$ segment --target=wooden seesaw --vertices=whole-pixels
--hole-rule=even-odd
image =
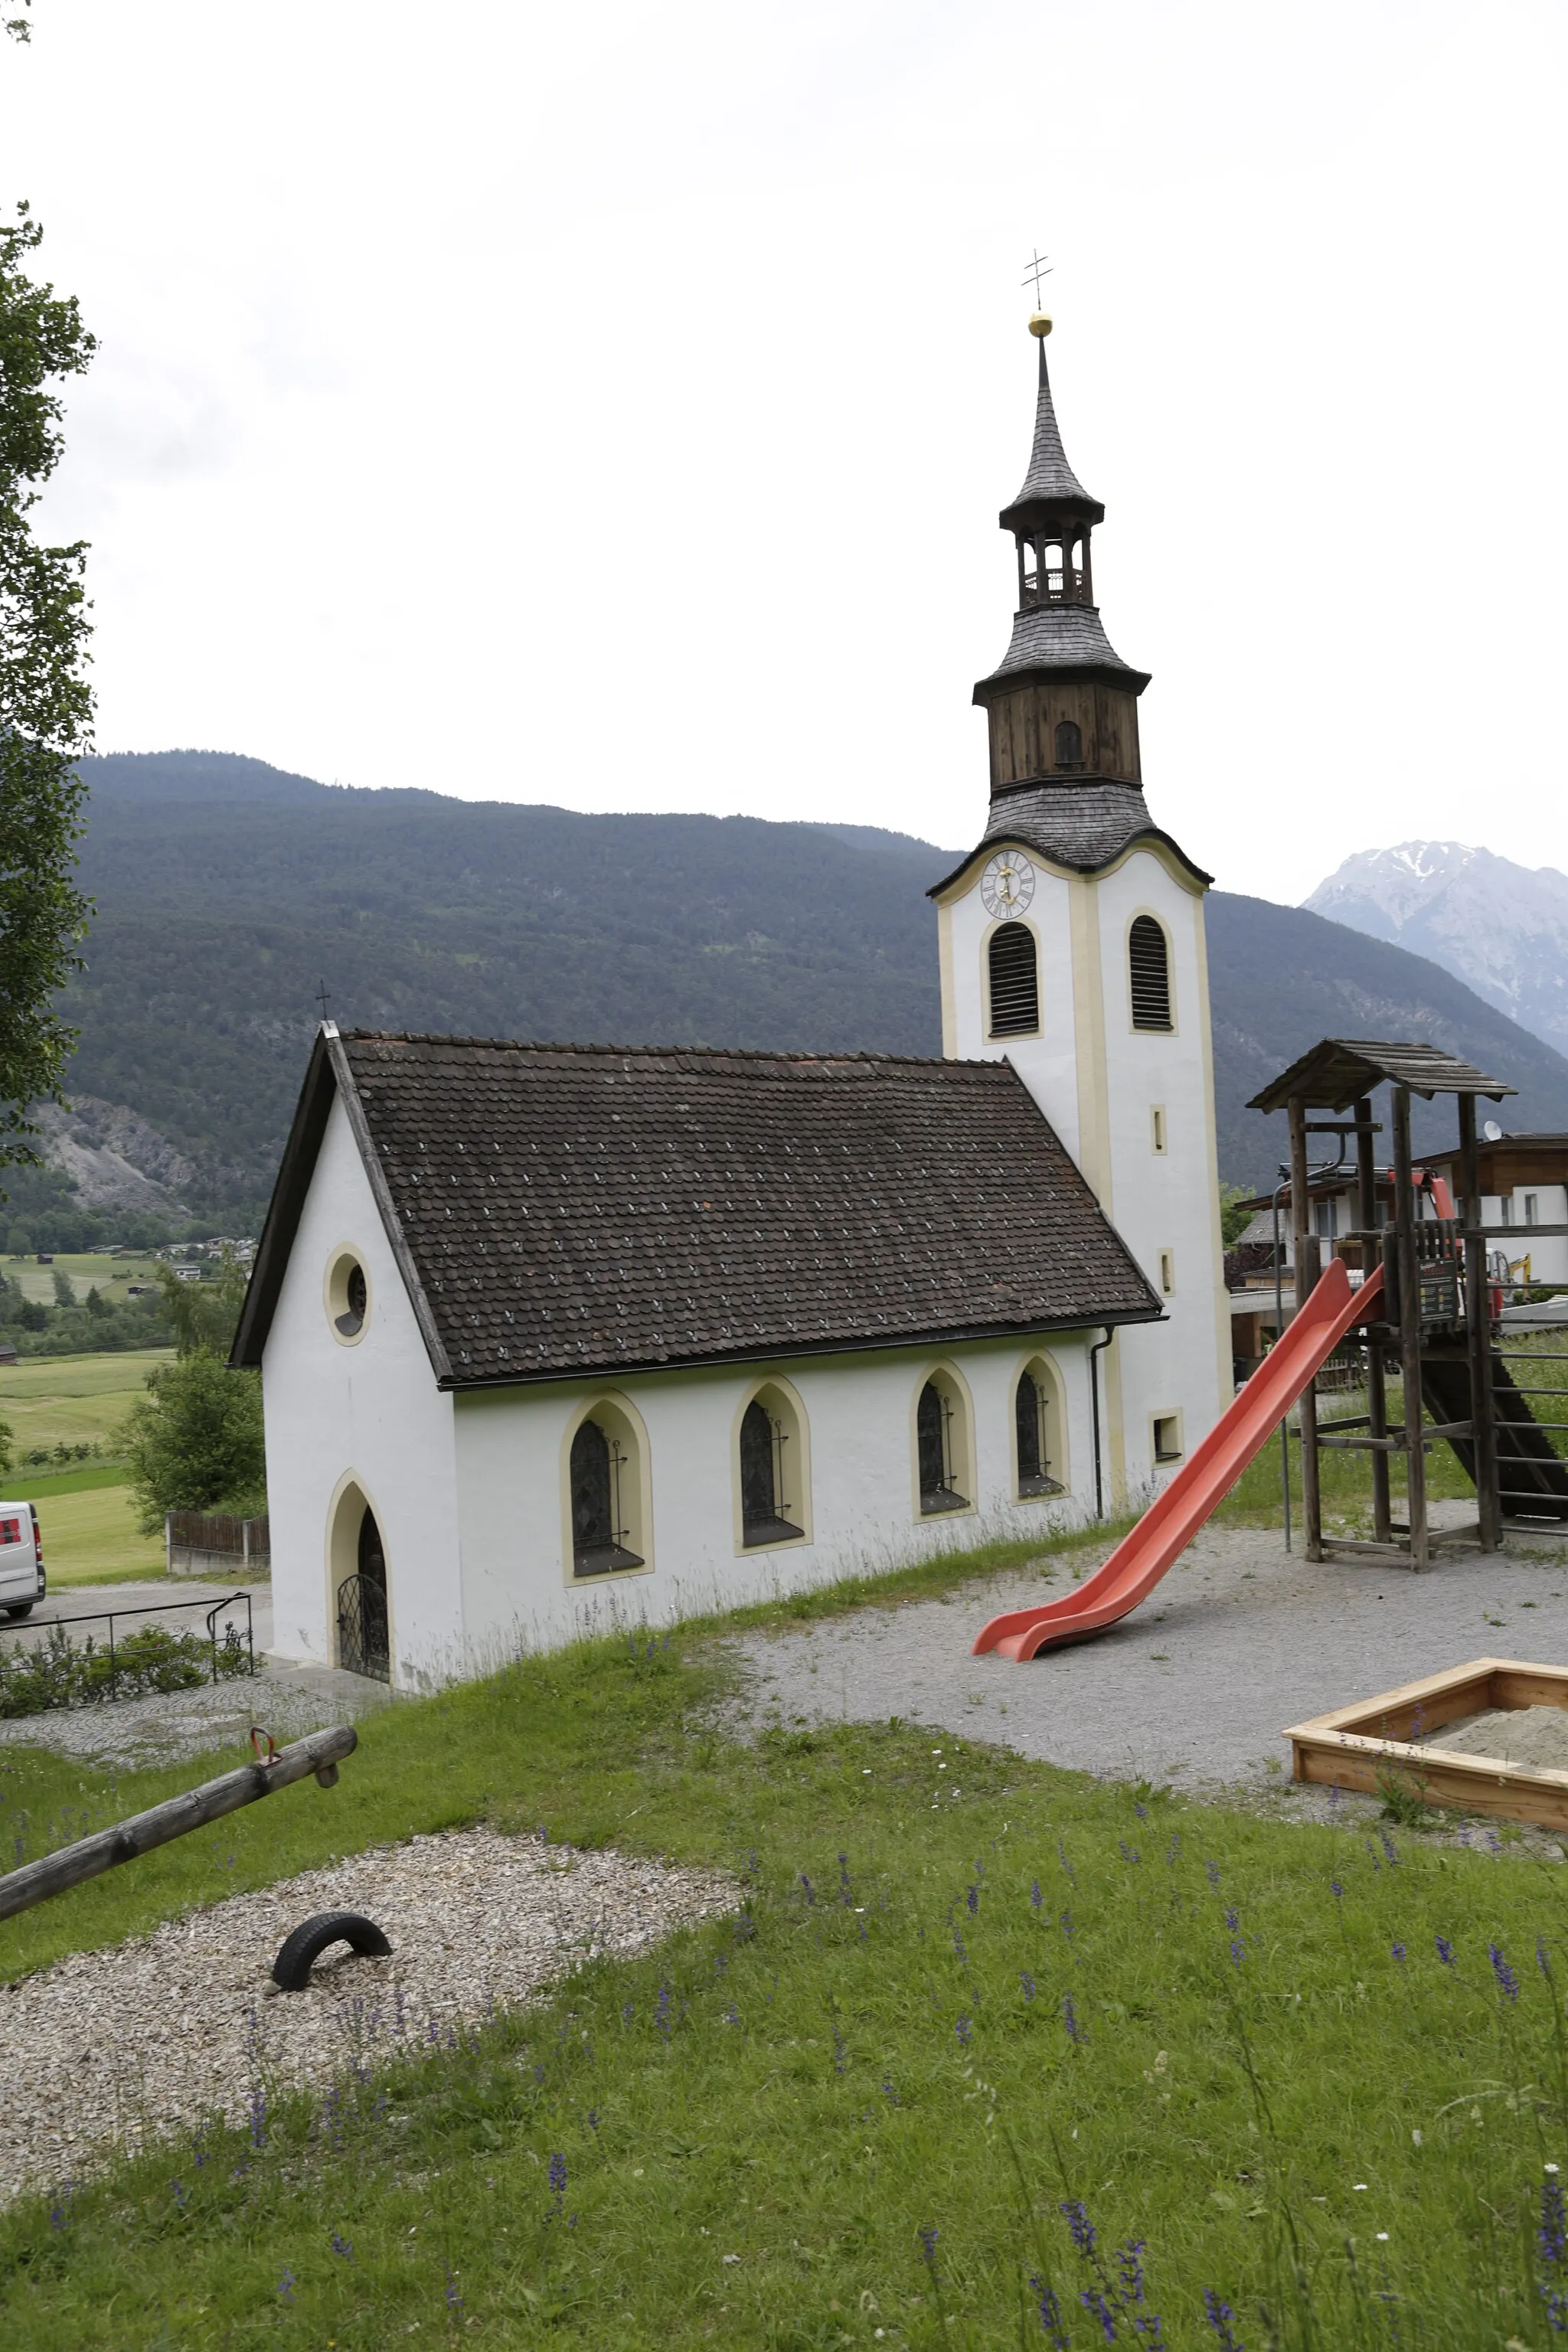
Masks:
[[[311,1775],[321,1786],[331,1788],[338,1779],[338,1764],[357,1748],[357,1731],[350,1725],[320,1730],[279,1749],[265,1731],[252,1732],[258,1759],[0,1877],[0,1920],[10,1917]]]

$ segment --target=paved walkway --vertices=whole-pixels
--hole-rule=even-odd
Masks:
[[[176,1760],[227,1745],[246,1744],[252,1725],[265,1725],[279,1745],[331,1723],[354,1720],[391,1700],[386,1685],[337,1670],[273,1662],[266,1654],[273,1635],[272,1588],[264,1581],[247,1588],[258,1675],[182,1692],[0,1721],[0,1742],[46,1746],[86,1760],[136,1766]],[[138,1583],[58,1588],[25,1623],[4,1628],[8,1636],[62,1619],[89,1619],[98,1612],[114,1612],[117,1639],[142,1623],[205,1635],[205,1612],[243,1588],[164,1579]],[[70,1627],[73,1640],[104,1639],[108,1628],[86,1621]],[[244,1631],[245,1611],[241,1606],[218,1618],[218,1631],[231,1619]],[[173,1601],[190,1605],[181,1614],[142,1614]]]
[[[746,1710],[752,1720],[904,1719],[1010,1747],[1030,1757],[1108,1777],[1172,1782],[1180,1788],[1276,1786],[1289,1772],[1288,1725],[1431,1672],[1485,1654],[1568,1664],[1568,1549],[1559,1542],[1517,1543],[1492,1558],[1459,1552],[1420,1578],[1399,1567],[1339,1560],[1313,1566],[1286,1553],[1277,1532],[1206,1530],[1141,1610],[1094,1641],[1058,1650],[1026,1664],[970,1654],[975,1633],[993,1612],[1068,1590],[1104,1553],[1068,1554],[1048,1586],[1029,1576],[1006,1578],[936,1601],[912,1602],[736,1642],[749,1677]]]

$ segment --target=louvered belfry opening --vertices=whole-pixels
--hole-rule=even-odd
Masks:
[[[1039,1025],[1037,963],[1035,936],[1027,925],[1016,921],[1003,923],[993,932],[989,943],[990,1034],[994,1037],[1034,1032]]]
[[[1162,925],[1151,916],[1140,915],[1131,923],[1129,940],[1129,956],[1133,1028],[1142,1031],[1168,1032],[1173,1029],[1167,940]]]

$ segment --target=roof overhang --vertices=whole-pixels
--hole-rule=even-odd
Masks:
[[[1386,1082],[1404,1087],[1429,1100],[1441,1092],[1500,1100],[1518,1090],[1433,1045],[1421,1043],[1323,1039],[1249,1101],[1247,1108],[1272,1113],[1297,1098],[1307,1108],[1341,1112]]]
[[[1064,859],[1059,853],[1046,851],[1026,830],[1002,831],[982,842],[940,881],[927,889],[927,897],[942,900],[979,864],[986,862],[1002,847],[1013,843],[1048,868],[1065,876],[1100,877],[1113,873],[1134,851],[1144,850],[1153,853],[1178,881],[1203,893],[1212,885],[1214,877],[1194,863],[1169,835],[1151,825],[1131,835],[1106,860],[1079,864]]]
[[[1100,683],[1140,697],[1151,682],[1152,674],[1141,672],[1119,663],[1084,662],[1077,663],[1027,663],[990,674],[974,684],[971,702],[988,709],[992,702],[1019,686],[1032,684]]]

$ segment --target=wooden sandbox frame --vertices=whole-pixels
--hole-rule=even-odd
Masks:
[[[1530,1769],[1501,1759],[1443,1749],[1430,1736],[1445,1723],[1495,1708],[1518,1709],[1543,1704],[1568,1710],[1568,1668],[1482,1657],[1292,1727],[1282,1735],[1291,1742],[1294,1780],[1378,1794],[1381,1782],[1395,1778],[1430,1803],[1568,1832],[1568,1770]],[[1418,1728],[1427,1736],[1418,1745],[1411,1736]]]

